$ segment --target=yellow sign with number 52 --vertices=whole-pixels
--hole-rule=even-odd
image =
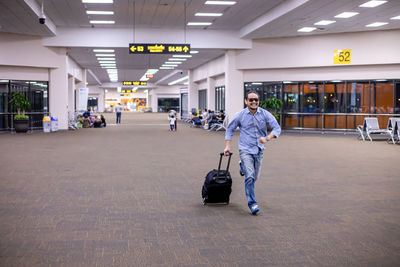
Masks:
[[[342,50],[334,50],[334,64],[351,64],[351,49],[344,49]]]

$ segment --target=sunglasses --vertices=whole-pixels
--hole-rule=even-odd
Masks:
[[[257,98],[249,98],[248,101],[251,102],[257,102],[260,100]]]

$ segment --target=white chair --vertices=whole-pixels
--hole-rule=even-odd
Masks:
[[[397,122],[400,121],[400,118],[399,118],[391,117],[393,118],[389,118],[387,128],[390,131],[391,137],[393,144],[395,144],[394,138],[395,140],[396,134],[397,134],[397,141],[399,141],[399,135],[398,137],[397,131],[398,126]]]
[[[222,123],[216,123],[212,124],[212,126],[207,130],[210,131],[211,131],[215,129],[215,131],[223,130],[227,130],[226,129],[229,123],[228,115],[225,115],[225,117]]]
[[[365,141],[366,136],[367,137],[372,141],[372,139],[371,134],[375,134],[388,135],[390,139],[394,142],[393,135],[392,137],[391,133],[392,132],[387,129],[381,129],[379,128],[379,124],[377,118],[364,118],[364,122],[362,126],[356,127],[359,132],[363,140]]]

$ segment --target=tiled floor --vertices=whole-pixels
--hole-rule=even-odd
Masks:
[[[243,179],[238,173],[237,135],[233,141],[234,154],[232,162],[233,189],[230,205],[202,206],[200,193],[205,174],[211,169],[217,167],[218,153],[224,149],[224,132],[212,133],[180,124],[177,132],[169,132],[165,114],[131,114],[123,113],[122,124],[100,129],[87,129],[49,134],[39,133],[24,135],[0,134],[0,266],[325,266],[396,266],[400,261],[400,145],[392,145],[385,142],[361,142],[355,136],[302,134],[285,134],[270,143],[265,153],[262,174],[256,185],[256,194],[261,211],[259,216],[250,216],[244,194]],[[113,124],[113,114],[107,114],[108,122]]]

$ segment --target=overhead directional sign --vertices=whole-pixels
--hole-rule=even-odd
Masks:
[[[132,54],[190,54],[190,44],[159,44],[151,43],[153,44],[137,43],[133,43],[129,44],[129,53]]]
[[[145,81],[123,81],[122,83],[123,85],[134,86],[143,85],[147,85],[147,82]]]

